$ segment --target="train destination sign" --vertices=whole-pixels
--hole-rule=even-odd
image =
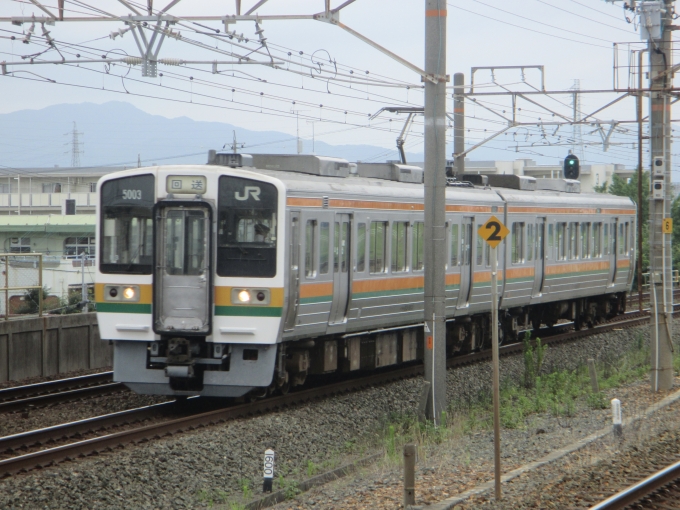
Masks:
[[[506,226],[497,218],[494,215],[478,229],[478,233],[492,248],[496,248],[505,237],[510,233]]]

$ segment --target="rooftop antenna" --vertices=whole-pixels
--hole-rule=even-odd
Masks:
[[[237,138],[235,132],[235,130],[233,130],[233,140],[231,144],[225,143],[223,146],[223,148],[229,147],[233,152],[235,155],[240,147],[241,149],[245,147],[245,143],[241,143],[237,142]]]

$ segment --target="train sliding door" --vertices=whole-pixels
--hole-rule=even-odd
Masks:
[[[156,268],[154,276],[154,331],[159,332],[179,332],[199,334],[205,334],[210,331],[212,302],[210,261],[211,245],[210,239],[211,229],[211,212],[208,206],[191,203],[185,205],[173,204],[158,204],[156,214]]]
[[[611,287],[615,285],[617,269],[617,259],[618,243],[617,239],[618,225],[618,219],[614,219],[609,224],[608,242],[609,252],[609,277],[608,286]],[[608,238],[606,234],[604,238]],[[605,224],[605,229],[607,225]]]
[[[473,281],[472,251],[472,238],[474,217],[464,217],[461,226],[461,243],[460,266],[460,281],[459,294],[457,308],[466,308],[469,304],[470,295]]]
[[[290,223],[289,233],[290,239],[290,247],[288,268],[289,272],[287,290],[288,302],[286,315],[284,325],[284,329],[287,331],[294,329],[299,301],[300,276],[299,272],[300,260],[300,227],[299,212],[290,212]]]
[[[347,313],[349,303],[351,267],[350,250],[351,214],[336,214],[334,223],[333,244],[333,299],[329,319],[329,326],[337,325],[346,323]]]
[[[536,226],[535,251],[534,285],[532,291],[532,297],[539,297],[543,292],[545,268],[545,218],[537,218]],[[531,245],[526,248],[529,250],[535,249]]]

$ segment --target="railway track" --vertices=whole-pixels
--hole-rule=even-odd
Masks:
[[[112,372],[102,372],[102,373],[44,382],[29,385],[13,387],[0,390],[0,413],[14,412],[28,408],[35,408],[53,404],[66,402],[108,394],[120,391],[128,391],[122,383],[115,383],[112,379]]]
[[[622,491],[594,506],[589,510],[620,510],[626,508],[663,510],[680,508],[680,462],[676,462],[654,473],[643,480],[634,484]]]
[[[311,401],[330,397],[417,376],[423,373],[423,365],[413,365],[360,377],[356,377],[315,388],[302,390],[245,404],[217,405],[214,400],[200,398],[190,399],[181,406],[175,401],[88,419],[6,437],[0,439],[0,455],[8,457],[0,461],[0,478],[55,464],[63,461],[94,454],[127,445],[188,431],[237,419],[271,412]],[[570,325],[553,328],[553,335],[543,337],[548,345],[566,342],[616,329],[638,326],[648,321],[648,315],[632,312],[609,322],[590,329],[574,332],[561,331]],[[454,367],[491,359],[491,350],[448,359],[447,366]],[[522,352],[522,343],[515,343],[499,347],[501,355],[506,356]],[[207,411],[201,406],[206,403],[218,407]],[[153,422],[146,425],[135,426],[145,422]],[[122,428],[126,429],[110,432]]]

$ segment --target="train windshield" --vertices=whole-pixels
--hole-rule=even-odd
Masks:
[[[100,271],[104,273],[119,273],[152,274],[153,232],[154,179],[153,175],[144,175],[111,180],[101,186],[101,209],[102,213]]]
[[[219,182],[218,217],[218,242],[217,275],[228,277],[273,277],[276,273],[277,217],[278,192],[274,185],[254,180],[229,176],[221,176]]]

